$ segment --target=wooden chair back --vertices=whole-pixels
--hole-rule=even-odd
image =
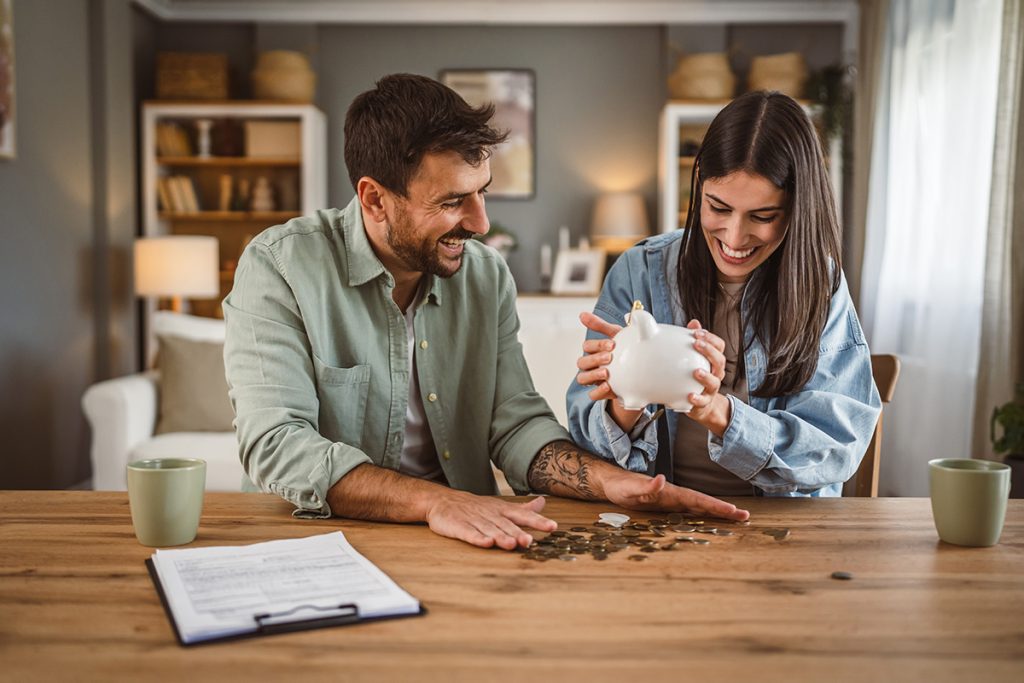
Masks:
[[[855,475],[843,485],[843,495],[857,497],[877,497],[882,433],[882,419],[885,405],[891,401],[900,370],[900,362],[897,356],[889,354],[871,355],[872,374],[883,404],[883,413],[879,414],[875,429],[867,450]]]

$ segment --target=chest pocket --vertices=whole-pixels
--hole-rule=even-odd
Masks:
[[[333,441],[361,447],[370,377],[370,365],[358,365],[348,368],[342,368],[327,365],[313,356],[319,403],[319,431],[324,437]]]

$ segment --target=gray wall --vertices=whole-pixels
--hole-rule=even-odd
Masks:
[[[72,0],[42,3],[22,0],[14,2],[14,23],[16,78],[17,160],[0,162],[0,224],[5,248],[0,251],[0,388],[0,431],[4,438],[0,488],[65,486],[89,475],[80,457],[87,432],[77,401],[92,378],[94,330],[91,312],[92,187],[93,177],[90,147],[88,4]]]
[[[90,475],[87,452],[88,432],[79,404],[82,393],[98,377],[134,369],[134,315],[123,296],[118,304],[111,292],[111,281],[124,278],[109,251],[122,243],[124,230],[134,233],[133,138],[122,133],[132,130],[131,79],[122,77],[121,69],[131,70],[130,57],[117,52],[130,17],[128,0],[50,0],[43,2],[16,0],[14,4],[17,128],[17,160],[0,160],[0,230],[4,245],[0,253],[0,429],[4,436],[0,488],[62,488],[78,483]],[[111,339],[119,340],[123,346],[110,347]],[[94,39],[96,33],[107,36],[107,41]]]
[[[556,244],[558,226],[567,224],[575,239],[587,233],[592,203],[601,190],[639,190],[645,194],[653,222],[656,197],[658,116],[665,97],[662,61],[662,29],[658,27],[327,27],[320,29],[318,98],[329,117],[329,200],[338,207],[354,196],[344,165],[342,129],[345,111],[354,97],[387,73],[407,71],[435,77],[444,68],[528,68],[536,73],[536,194],[532,200],[488,199],[488,214],[519,235],[520,245],[509,261],[521,292],[539,289],[539,252],[542,242]]]

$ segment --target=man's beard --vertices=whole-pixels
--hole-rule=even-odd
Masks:
[[[438,238],[419,238],[405,211],[399,206],[393,221],[387,220],[386,240],[388,245],[399,259],[411,270],[446,278],[452,277],[462,265],[462,255],[455,259],[445,259],[440,256],[438,242],[443,239],[472,239],[473,233],[457,227]]]

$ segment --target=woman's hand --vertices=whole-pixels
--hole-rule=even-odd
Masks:
[[[583,386],[594,386],[588,395],[593,401],[609,400],[609,412],[619,427],[628,432],[636,423],[643,411],[635,411],[624,408],[619,398],[613,391],[607,381],[609,374],[606,366],[611,362],[615,336],[623,327],[607,322],[590,312],[585,312],[580,315],[580,320],[588,329],[604,336],[608,339],[588,339],[583,342],[583,356],[577,360],[578,369],[577,382]]]
[[[719,391],[725,372],[724,340],[701,327],[700,323],[694,319],[687,324],[688,329],[694,330],[695,343],[693,347],[708,360],[711,367],[710,372],[699,369],[694,371],[694,376],[704,388],[701,393],[692,393],[687,397],[693,408],[686,414],[721,438],[731,419],[731,404]]]

